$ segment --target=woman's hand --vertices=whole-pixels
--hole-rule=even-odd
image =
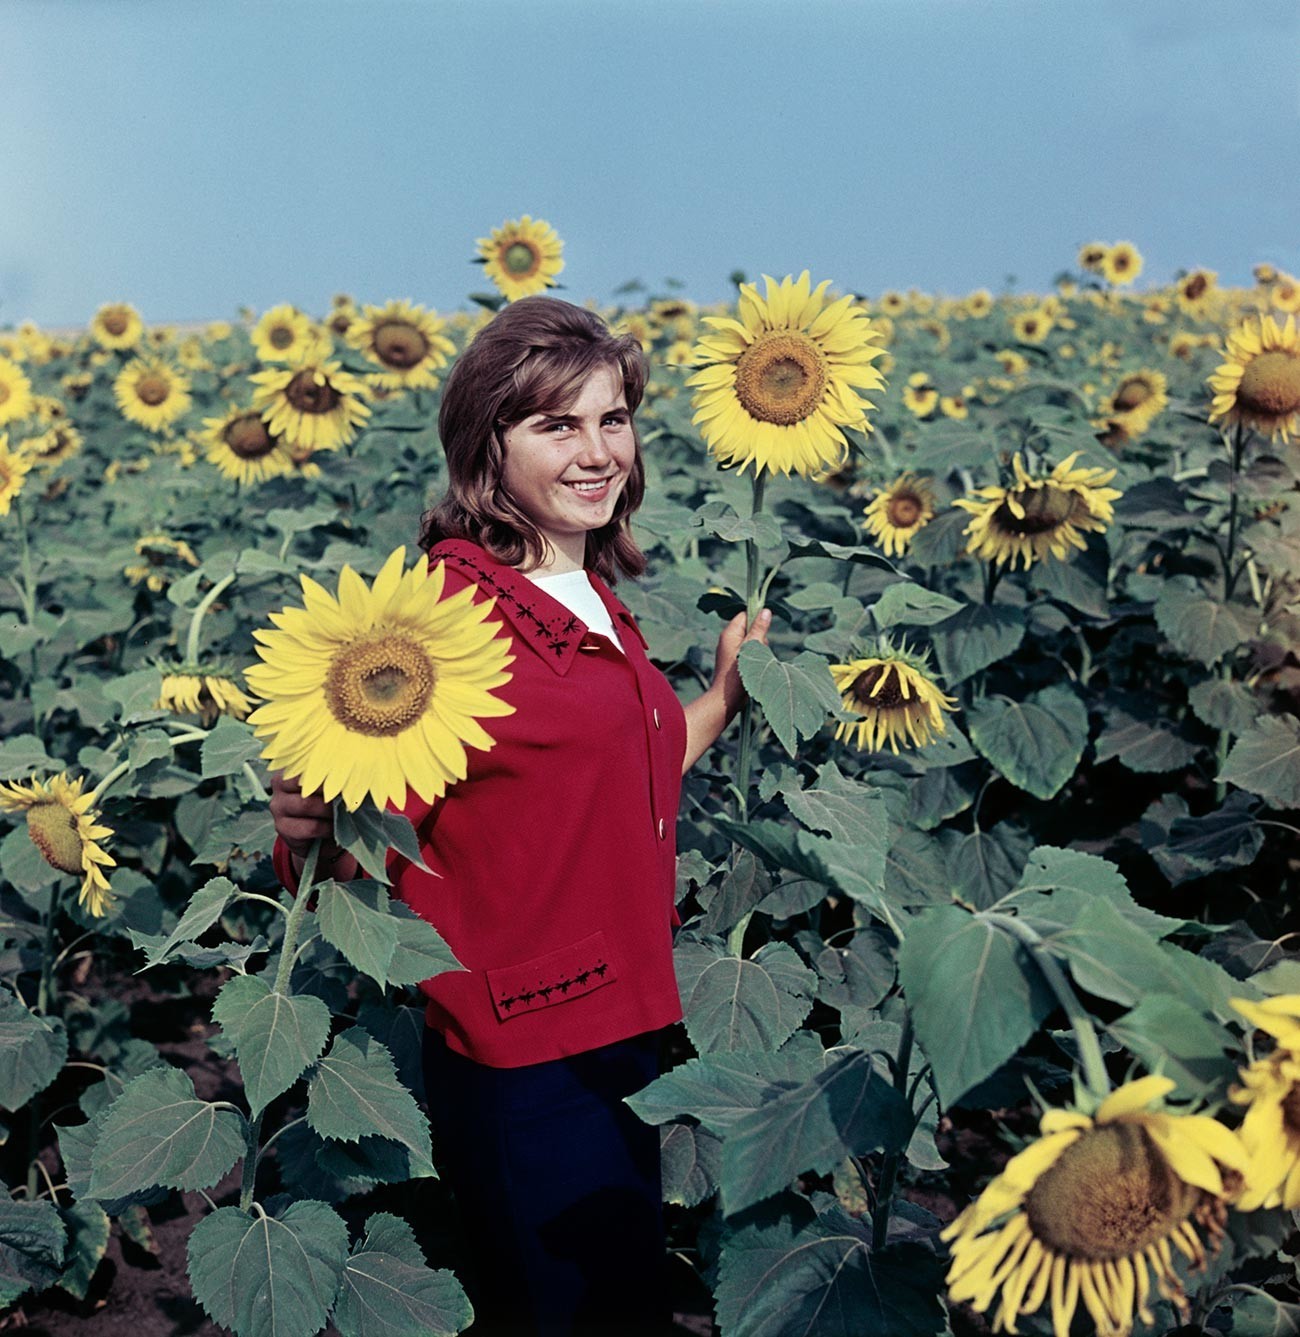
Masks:
[[[295,871],[300,872],[312,841],[319,838],[322,842],[318,864],[318,876],[333,876],[345,881],[357,875],[356,861],[334,841],[332,806],[317,793],[303,795],[298,779],[285,778],[281,772],[272,772],[270,808],[275,829],[290,852]]]
[[[771,622],[770,611],[764,608],[757,614],[752,625],[746,627],[746,612],[739,612],[726,626],[720,636],[715,656],[715,670],[712,684],[700,697],[686,705],[687,741],[682,770],[683,776],[711,746],[743,704],[746,695],[737,665],[738,654],[742,644],[752,640],[766,644]]]

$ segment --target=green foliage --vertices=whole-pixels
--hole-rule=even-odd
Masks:
[[[23,1107],[36,1093],[45,1089],[59,1075],[68,1056],[68,1043],[65,1027],[61,1021],[34,1014],[4,990],[0,990],[0,1109],[13,1112]]]
[[[768,646],[756,641],[748,641],[741,645],[738,662],[741,678],[747,691],[762,708],[765,717],[788,754],[795,756],[798,739],[810,737],[821,729],[827,713],[839,710],[839,695],[825,659],[809,651],[803,651],[788,661],[778,659]]]
[[[0,1195],[0,1307],[6,1306],[30,1289],[42,1290],[58,1281],[63,1271],[67,1236],[65,1224],[55,1206],[48,1201],[20,1202]]]
[[[1066,687],[1053,686],[1019,701],[1003,696],[982,698],[971,705],[969,712],[970,737],[977,750],[1011,783],[1040,799],[1050,799],[1058,793],[1076,771],[1088,737],[1087,711],[1076,695]]]

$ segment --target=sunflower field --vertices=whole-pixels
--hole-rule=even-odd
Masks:
[[[643,344],[653,373],[636,418],[648,480],[633,530],[651,565],[617,589],[684,702],[709,684],[718,631],[739,609],[774,611],[769,641],[743,646],[744,711],[685,779],[678,832],[676,967],[685,1019],[671,1030],[672,1067],[627,1103],[660,1130],[669,1251],[697,1331],[731,1337],[1300,1331],[1300,343],[1298,281],[1261,263],[1254,288],[1224,288],[1207,268],[1140,291],[1141,254],[1129,243],[1092,244],[1047,294],[855,293],[801,276],[736,283],[735,301],[711,307],[631,285],[602,316]],[[435,929],[385,892],[385,852],[419,855],[409,822],[390,810],[409,772],[381,712],[370,730],[374,792],[331,767],[303,778],[337,796],[336,836],[370,876],[292,896],[273,873],[268,762],[306,764],[273,738],[285,712],[272,697],[306,621],[432,603],[414,540],[445,475],[435,421],[445,371],[501,303],[556,285],[560,239],[528,216],[479,243],[490,292],[443,316],[412,301],[336,299],[320,317],[286,305],[189,330],[148,326],[127,301],[101,307],[85,331],[0,331],[0,1162],[0,1319],[60,1332],[126,1332],[118,1288],[148,1260],[157,1330],[291,1337],[459,1333],[474,1317],[456,1273],[454,1217],[421,1101],[419,981],[460,965]],[[488,662],[466,691],[460,740],[492,735]],[[438,747],[437,792],[463,774],[460,743]],[[400,658],[378,666],[395,691],[415,672]]]

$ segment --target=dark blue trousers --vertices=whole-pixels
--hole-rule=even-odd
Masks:
[[[665,1280],[666,1256],[662,1205],[659,1129],[641,1122],[621,1100],[660,1076],[658,1030],[558,1060],[504,1069],[479,1064],[449,1048],[439,1031],[425,1028],[424,1073],[429,1116],[437,1136],[438,1167],[457,1201],[466,1236],[467,1273],[460,1276],[476,1312],[469,1337],[565,1337],[577,1333],[617,1337],[662,1337],[671,1330]]]

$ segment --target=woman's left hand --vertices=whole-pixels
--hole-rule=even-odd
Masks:
[[[711,691],[719,692],[723,699],[728,720],[738,711],[746,696],[737,665],[737,658],[741,645],[747,641],[756,641],[766,644],[771,622],[771,611],[764,607],[757,614],[752,625],[746,628],[746,612],[740,612],[727,624],[720,636],[715,657],[715,670]]]

